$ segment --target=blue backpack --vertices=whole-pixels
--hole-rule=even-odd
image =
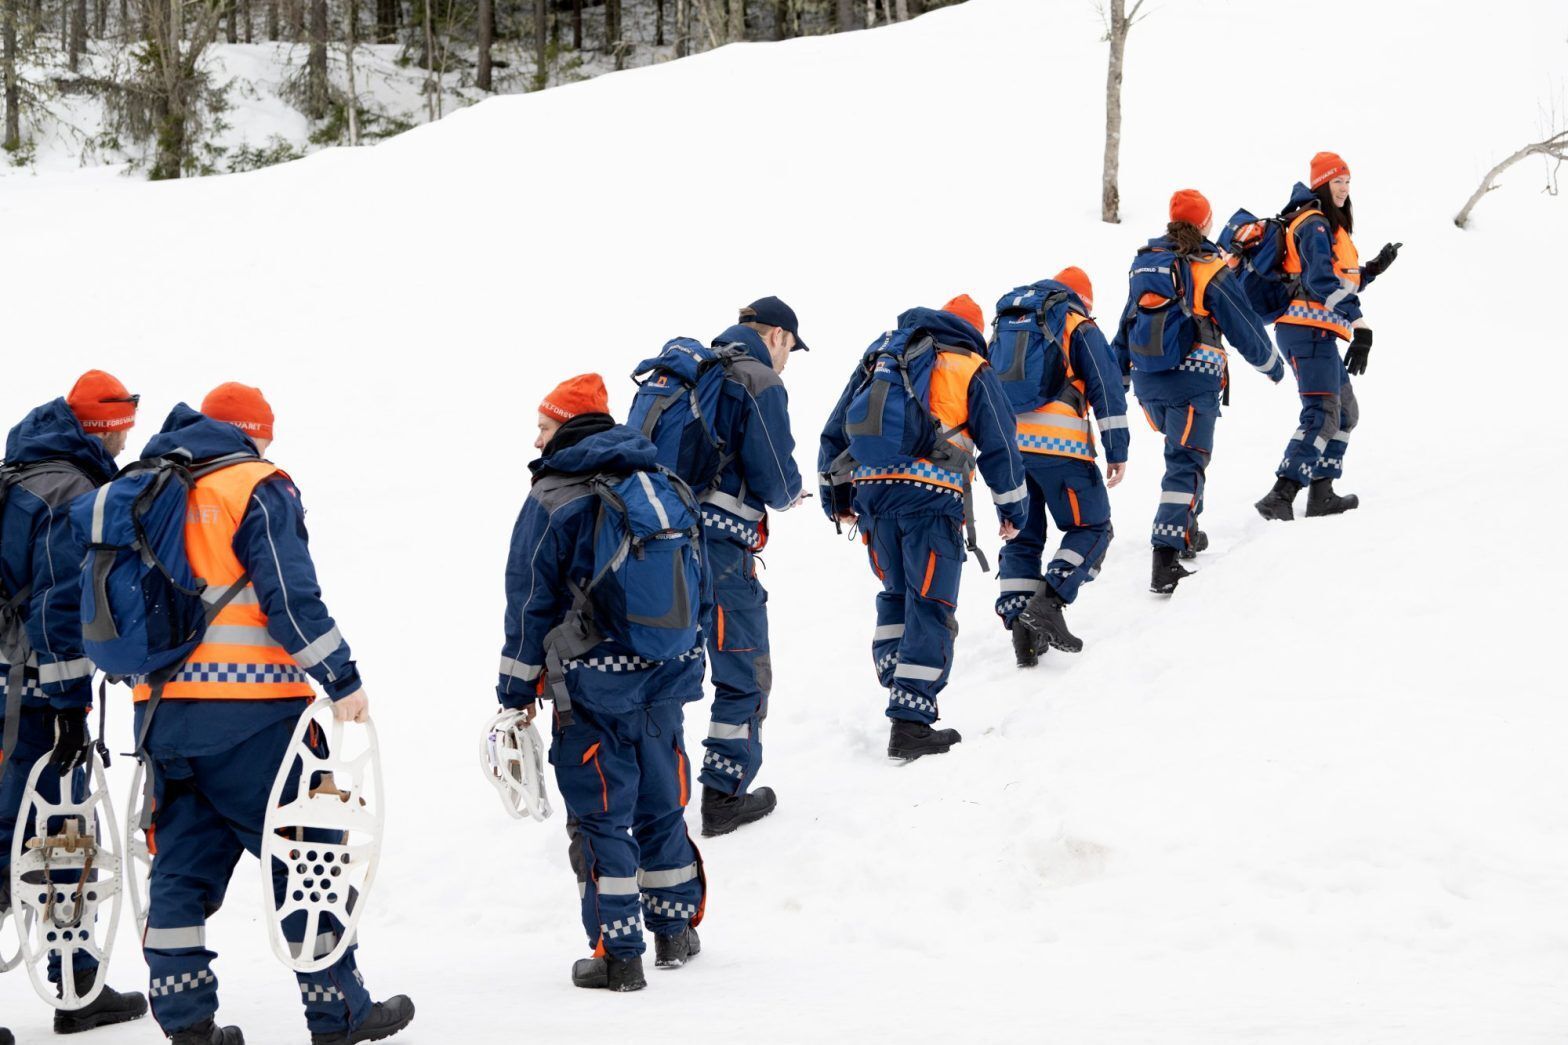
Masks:
[[[1067,311],[1088,316],[1076,303],[1068,289],[1052,281],[1015,288],[997,302],[988,359],[1006,392],[1014,413],[1027,413],[1059,398],[1069,379],[1065,349],[1052,327],[1048,314],[1054,310],[1063,310],[1062,321]]]
[[[1132,369],[1145,373],[1158,373],[1178,369],[1196,344],[1219,345],[1219,328],[1203,303],[1204,293],[1213,268],[1224,265],[1217,255],[1205,254],[1182,256],[1163,249],[1140,248],[1130,275],[1130,295],[1136,306],[1125,322]],[[1203,266],[1206,272],[1195,277],[1194,266]]]
[[[923,458],[968,475],[973,462],[947,440],[953,433],[943,431],[930,406],[931,379],[939,353],[953,350],[938,344],[930,333],[918,328],[889,330],[867,350],[862,360],[862,380],[847,405],[845,431],[848,441],[847,455],[857,466],[879,468],[906,465]],[[956,453],[964,460],[952,459]]]
[[[1240,260],[1239,282],[1250,304],[1259,315],[1269,320],[1283,313],[1292,299],[1294,277],[1284,272],[1286,224],[1278,218],[1259,218],[1242,208],[1229,219],[1216,241],[1219,247]]]
[[[206,585],[190,568],[184,537],[189,494],[197,478],[254,456],[237,453],[192,467],[188,458],[169,456],[138,461],[125,468],[116,479],[73,502],[70,511],[73,530],[86,549],[80,605],[84,653],[104,672],[114,678],[171,675],[179,669],[200,642],[209,621],[249,582],[245,575],[211,601],[206,595]]]
[[[676,475],[698,494],[709,489],[732,455],[712,426],[729,366],[746,352],[738,346],[709,347],[691,338],[676,338],[666,343],[659,356],[643,361],[631,375],[638,386],[626,423],[655,444],[659,464]]]

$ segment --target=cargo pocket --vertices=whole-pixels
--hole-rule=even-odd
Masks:
[[[1065,518],[1070,519],[1074,527],[1093,527],[1108,522],[1110,518],[1110,509],[1108,493],[1097,467],[1091,466],[1080,474],[1067,477],[1063,481],[1062,495],[1067,509]]]
[[[916,590],[921,598],[941,603],[953,609],[956,605],[965,553],[961,534],[957,525],[935,527],[926,560],[921,569],[919,586]]]

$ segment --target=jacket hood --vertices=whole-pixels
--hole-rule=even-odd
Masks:
[[[5,462],[15,464],[31,463],[48,460],[68,460],[106,481],[116,473],[117,467],[101,441],[87,434],[62,396],[34,409],[8,433],[5,449]]]
[[[713,347],[720,347],[733,344],[740,344],[756,359],[771,368],[772,364],[771,357],[761,335],[751,328],[738,324],[725,329],[712,343]]]
[[[1292,213],[1299,210],[1308,205],[1316,206],[1320,205],[1317,195],[1313,190],[1303,183],[1297,182],[1293,187],[1288,203],[1282,211],[1282,215]]]
[[[1176,246],[1173,239],[1168,236],[1162,236],[1149,240],[1145,249],[1176,253]],[[1205,238],[1200,247],[1198,253],[1218,254],[1221,250],[1216,244]]]
[[[657,465],[657,453],[655,445],[636,431],[623,425],[617,425],[607,430],[589,435],[583,439],[534,463],[535,477],[550,473],[579,474],[598,472],[628,473],[639,470],[653,470]]]
[[[971,349],[984,354],[986,344],[983,335],[964,319],[943,311],[922,307],[916,307],[906,311],[898,317],[898,329],[923,329],[937,336],[943,343]]]
[[[209,418],[181,402],[172,410],[159,433],[151,439],[141,454],[142,460],[157,457],[177,451],[185,451],[195,461],[202,461],[240,452],[258,454],[256,444],[235,425]]]

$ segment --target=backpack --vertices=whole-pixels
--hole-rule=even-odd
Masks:
[[[1060,397],[1070,379],[1067,349],[1049,323],[1047,314],[1059,305],[1066,305],[1066,311],[1087,317],[1086,313],[1073,301],[1068,291],[1037,284],[1016,288],[998,301],[987,358],[1000,380],[1015,414],[1028,413]]]
[[[227,455],[193,468],[188,456],[171,455],[134,462],[90,496],[79,497],[71,508],[71,524],[85,551],[80,603],[84,653],[111,677],[150,676],[177,671],[200,642],[209,622],[250,580],[243,575],[215,600],[205,597],[206,583],[193,575],[186,552],[185,533],[189,494],[198,478],[233,464],[256,458],[250,454]]]
[[[1128,320],[1128,344],[1133,369],[1145,373],[1159,373],[1179,368],[1195,344],[1219,344],[1219,328],[1202,304],[1202,290],[1195,290],[1191,270],[1192,262],[1216,260],[1213,255],[1181,256],[1162,249],[1141,248],[1132,270],[1130,292],[1137,304]],[[1182,320],[1187,320],[1198,329],[1193,333]],[[1159,263],[1167,258],[1168,265]]]
[[[658,356],[641,362],[631,376],[638,386],[626,423],[655,444],[659,464],[673,473],[699,494],[709,489],[732,456],[713,426],[724,381],[732,364],[746,353],[738,346],[707,347],[691,338],[677,338],[667,342]]]
[[[951,431],[944,431],[929,405],[932,376],[939,353],[968,350],[941,345],[926,330],[901,328],[887,332],[868,349],[862,361],[862,380],[847,405],[845,431],[848,438],[847,456],[860,467],[880,468],[910,464],[922,458],[963,475],[966,483],[974,464],[972,456],[950,443]]]
[[[1285,272],[1287,223],[1279,218],[1259,218],[1242,208],[1231,217],[1216,241],[1219,247],[1239,260],[1239,282],[1254,311],[1267,319],[1283,312],[1293,296],[1294,277]]]

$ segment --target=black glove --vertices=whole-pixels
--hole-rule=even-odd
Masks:
[[[1387,243],[1372,260],[1362,266],[1362,271],[1370,278],[1375,278],[1384,272],[1396,259],[1403,243]]]
[[[1368,359],[1373,340],[1372,329],[1363,327],[1354,330],[1352,340],[1344,361],[1347,371],[1352,375],[1360,375],[1366,372]]]
[[[50,757],[50,765],[63,775],[85,764],[92,746],[86,723],[87,708],[76,708],[55,711],[56,744]]]

